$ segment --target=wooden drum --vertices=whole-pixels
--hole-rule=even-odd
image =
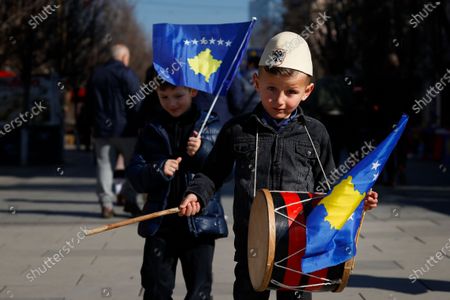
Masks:
[[[325,195],[321,194],[294,192],[271,191],[264,189],[258,191],[251,208],[248,236],[248,264],[250,278],[255,291],[263,291],[267,289],[298,290],[310,292],[323,291],[341,292],[347,284],[354,262],[353,258],[339,265],[320,270],[307,274],[302,272],[301,267],[302,258],[305,252],[306,242],[306,217]]]

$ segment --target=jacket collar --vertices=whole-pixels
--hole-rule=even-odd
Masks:
[[[264,108],[261,103],[259,103],[251,114],[249,120],[254,119],[262,125],[271,129],[277,132],[277,128],[274,128],[272,124],[266,120],[263,119],[265,119],[264,115],[267,115],[270,119],[270,117],[264,109]],[[296,121],[304,125],[305,121],[304,122],[305,118],[302,108],[298,106],[295,112],[292,113],[287,122],[288,123],[283,126],[284,127],[293,123]],[[276,122],[276,119],[272,121]]]

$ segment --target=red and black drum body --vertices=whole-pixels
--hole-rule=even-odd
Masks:
[[[324,291],[341,291],[346,286],[350,272],[353,266],[353,259],[339,265],[307,274],[302,272],[301,267],[302,258],[305,252],[306,244],[306,218],[312,210],[324,196],[323,194],[271,191],[263,189],[258,192],[252,205],[249,223],[248,252],[248,260],[250,277],[254,290],[261,291],[268,289],[287,290],[299,290],[311,292]]]

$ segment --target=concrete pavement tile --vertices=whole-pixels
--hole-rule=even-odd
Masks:
[[[122,228],[115,229],[111,231],[111,237],[106,248],[107,249],[129,249],[131,244],[134,249],[138,249],[142,251],[144,247],[145,239],[141,237],[137,234],[137,224],[133,224]],[[87,238],[95,238],[95,236],[91,236]]]
[[[232,237],[227,237],[229,238],[216,240],[215,253],[213,261],[213,269],[215,277],[213,278],[216,280],[223,278],[230,278],[227,275],[231,274],[234,279],[234,268],[235,264],[234,259],[234,252],[233,241]]]
[[[101,249],[108,246],[108,244],[112,241],[113,237],[113,233],[111,230],[110,232],[106,232],[90,236],[86,236],[82,241],[77,249],[84,250],[89,250],[87,249],[94,250]],[[85,226],[89,229],[90,228],[96,227],[97,226]]]
[[[438,237],[443,235],[450,236],[449,232],[444,227],[436,225],[432,226],[416,225],[408,226],[400,225],[395,226],[400,230],[402,230],[406,233],[412,236],[417,236]]]
[[[439,230],[440,235],[434,235],[436,236],[424,234],[417,234],[416,236],[427,244],[434,248],[434,247],[438,247],[440,248],[445,246],[446,244],[449,249],[448,252],[450,249],[450,232],[444,229],[439,229],[440,231]]]
[[[378,208],[374,210],[369,212],[375,219],[380,220],[385,220],[400,219],[404,218],[408,219],[423,218],[441,218],[446,215],[438,212],[426,209],[420,206],[416,206],[412,203],[408,205],[401,204],[384,204],[382,201]],[[417,203],[422,203],[421,201]]]
[[[72,288],[66,295],[66,299],[69,300],[118,300],[129,299],[133,300],[142,299],[142,297],[139,297],[140,285],[133,283],[132,284],[120,282],[119,281],[112,285],[103,286],[95,283],[96,282],[91,282],[85,285]]]
[[[27,250],[10,250],[4,249],[0,252],[0,256],[2,259],[0,262],[0,268],[3,272],[0,272],[0,279],[10,276],[21,274],[28,266],[34,265],[40,265],[43,259],[40,252],[33,251]]]
[[[25,249],[30,248],[34,250],[38,250],[42,252],[43,249],[48,249],[57,247],[61,247],[64,242],[57,242],[65,237],[70,238],[71,234],[67,228],[61,227],[56,228],[52,227],[47,228],[43,227],[37,227],[35,226],[26,228],[22,228],[20,236],[16,236],[13,232],[12,234],[4,235],[6,244],[5,249]]]
[[[446,258],[433,256],[434,260],[429,257],[422,261],[418,261],[415,263],[408,264],[405,269],[409,273],[408,276],[411,280],[418,278],[422,280],[431,280],[442,281],[442,279],[447,287],[446,291],[450,291],[450,259]],[[441,288],[437,289],[431,287],[431,290],[442,290]],[[439,282],[434,282],[433,285],[439,285]]]
[[[357,289],[346,287],[343,292],[337,293],[328,292],[322,293],[314,293],[312,296],[314,300],[327,300],[331,299],[336,300],[362,300],[361,296],[359,295],[360,291],[361,290]]]
[[[358,293],[360,296],[360,300],[382,300],[380,299],[387,300],[403,300],[416,299],[414,298],[420,299],[425,299],[421,297],[424,295],[416,296],[406,294],[394,292],[369,289],[361,289]]]
[[[398,212],[401,212],[402,208],[401,206],[397,205],[392,205],[383,203],[382,199],[380,197],[380,204],[376,209],[366,213],[366,217],[368,215],[372,216],[371,220],[377,220],[384,221],[393,219],[398,216]]]
[[[444,228],[450,228],[450,217],[448,216],[444,217],[446,218],[434,218],[429,220],[434,223],[438,226]]]
[[[140,285],[140,269],[142,261],[142,257],[140,255],[126,256],[123,255],[115,257],[99,255],[92,266],[91,265],[84,270],[84,278],[80,281],[79,286],[94,282],[97,284],[104,286],[110,286],[119,282],[123,283],[132,282],[136,282]]]
[[[404,227],[413,226],[422,226],[427,227],[438,226],[432,222],[428,218],[424,218],[408,219],[404,217],[400,217],[402,218],[398,218],[383,220],[373,220],[365,221],[363,225],[363,231],[372,232],[384,232],[382,231],[391,232],[395,232],[399,231],[398,226]]]
[[[52,261],[56,264],[47,263],[48,267],[45,264],[43,260],[37,264],[31,264],[30,268],[21,274],[23,281],[28,281],[27,285],[31,284],[36,285],[34,284],[42,285],[40,284],[57,285],[65,285],[74,286],[83,272],[88,268],[91,260],[90,258],[74,258],[67,256],[58,262]],[[33,278],[31,283],[29,278]]]
[[[108,249],[104,248],[106,249],[82,249],[74,250],[71,252],[71,256],[74,257],[95,257],[93,256],[109,258],[114,257],[116,258],[121,257],[141,257],[142,255],[142,250],[140,249]]]
[[[369,236],[365,239],[360,241],[358,249],[359,252],[364,255],[367,255],[365,251],[371,255],[377,255],[381,254],[393,256],[397,257],[403,255],[407,251],[412,253],[416,252],[420,252],[423,248],[424,244],[407,235],[403,235],[398,237],[386,237],[372,238]]]
[[[1,283],[5,283],[4,279],[8,278],[15,275],[19,276],[21,274],[30,266],[31,266],[30,261],[25,259],[21,256],[14,257],[10,257],[12,256],[6,252],[0,252],[0,256],[6,255],[10,255],[8,259],[2,259],[0,262],[0,270],[2,270],[0,273],[0,281]],[[39,261],[37,258],[35,261]]]
[[[3,208],[0,208],[0,223],[2,226],[9,225],[21,225],[28,224],[32,225],[39,224],[45,219],[45,216],[41,215],[32,215],[28,214],[26,210],[24,211],[21,210],[25,208],[20,207],[16,207],[17,210],[15,214],[11,214],[9,206],[3,206]]]
[[[380,231],[372,232],[366,232],[362,231],[362,234],[363,232],[365,238],[370,239],[384,238],[394,240],[405,235],[405,233],[400,231],[396,228],[391,229],[393,230]]]
[[[355,264],[359,272],[368,272],[371,270],[392,270],[399,269],[399,267],[394,261],[390,260],[357,260]]]
[[[430,256],[434,256],[439,252],[443,253],[444,258],[449,259],[450,257],[450,251],[445,248],[443,243],[441,242],[434,242],[433,244],[429,244],[425,245],[418,249],[414,249],[414,252],[409,249],[408,249],[403,253],[405,254],[403,258],[401,258],[410,261],[411,259],[415,259],[416,263],[427,260]]]
[[[212,295],[214,295],[214,299],[216,298],[216,294],[218,296],[222,296],[231,295],[233,290],[233,281],[229,282],[219,282],[215,281],[212,288]]]
[[[394,292],[367,290],[362,290],[361,293],[363,296],[362,300],[366,299],[367,300],[378,300],[382,299],[391,300],[408,300],[412,299],[435,300],[449,300],[449,293],[432,292],[430,291],[423,293],[411,295],[412,294],[407,294]]]
[[[29,300],[62,300],[66,299],[64,295],[67,295],[70,290],[70,286],[60,285],[54,285],[38,284],[29,286],[27,285],[8,285],[7,288],[0,292],[0,299]]]

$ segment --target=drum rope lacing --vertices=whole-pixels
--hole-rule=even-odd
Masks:
[[[305,228],[306,230],[306,226],[303,224],[302,224],[296,220],[278,211],[285,208],[291,206],[301,203],[311,201],[322,197],[320,196],[318,197],[316,197],[303,200],[296,202],[291,203],[283,206],[281,206],[275,209],[275,213],[276,213],[301,226]],[[301,213],[303,214],[303,210]]]
[[[294,256],[299,254],[307,248],[303,248],[278,261],[274,262],[274,266],[283,269],[299,274],[324,281],[320,283],[308,285],[296,286],[291,286],[285,285],[277,281],[272,279],[271,283],[279,287],[294,290],[299,290],[303,288],[317,286],[332,285],[340,282],[341,281],[332,280],[301,272],[297,270],[281,265],[280,264],[286,260],[287,260]],[[290,206],[314,200],[320,197],[311,198],[292,203],[279,207],[275,209],[275,213],[282,216],[291,221],[296,223],[296,224],[301,226],[306,229],[305,225],[290,217],[280,212],[280,210]]]

